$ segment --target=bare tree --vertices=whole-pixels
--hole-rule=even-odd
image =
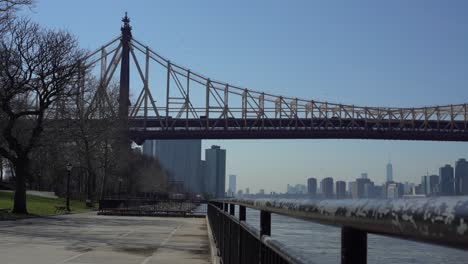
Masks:
[[[30,176],[29,167],[31,159],[30,155],[31,151],[37,144],[47,121],[47,116],[60,101],[74,96],[81,69],[84,52],[78,48],[77,40],[69,33],[62,31],[43,30],[36,24],[27,20],[21,20],[13,23],[9,30],[2,35],[0,41],[0,117],[2,121],[0,125],[0,154],[13,164],[16,176],[16,190],[14,200],[13,213],[27,213],[26,204],[26,179]],[[60,111],[57,106],[54,111]]]
[[[118,109],[118,84],[112,83],[107,87],[102,87],[102,83],[99,83],[95,78],[89,77],[84,86],[80,100],[76,100],[76,106],[74,106],[77,129],[73,131],[71,138],[76,144],[78,153],[80,154],[81,160],[88,173],[87,182],[87,199],[94,200],[98,191],[97,188],[98,174],[101,174],[99,191],[102,197],[105,191],[109,173],[111,168],[116,168],[115,159],[116,152],[112,150],[118,136],[120,125],[119,120],[115,114]],[[105,88],[108,98],[112,105],[105,104],[101,97]],[[90,103],[94,101],[99,103],[93,105]],[[97,96],[97,100],[92,99]]]
[[[6,31],[13,21],[17,12],[21,8],[26,6],[29,7],[33,6],[34,2],[34,0],[0,0],[0,33]]]

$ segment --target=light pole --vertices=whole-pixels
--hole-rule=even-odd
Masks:
[[[67,177],[67,186],[66,203],[66,208],[67,212],[68,212],[72,211],[70,209],[70,177],[72,168],[72,164],[70,163],[69,162],[66,166],[67,172],[68,172]]]
[[[122,177],[119,177],[118,180],[119,183],[118,188],[118,199],[120,199],[121,191],[121,185],[123,181]]]

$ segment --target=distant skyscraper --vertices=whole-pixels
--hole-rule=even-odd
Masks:
[[[371,181],[364,183],[364,187],[363,192],[364,190],[364,198],[376,198],[377,196],[375,189],[374,183]]]
[[[424,187],[422,184],[423,183],[416,185],[414,188],[414,190],[415,194],[422,195],[424,195],[425,194]]]
[[[404,184],[400,183],[392,182],[386,182],[383,186],[383,190],[384,192],[383,197],[391,199],[398,198],[402,197],[404,194]]]
[[[458,195],[467,195],[468,193],[468,162],[464,159],[458,159],[460,160],[456,161],[455,168],[455,194]]]
[[[387,182],[393,182],[393,168],[391,163],[389,162],[386,166],[386,176]]]
[[[364,178],[358,178],[354,184],[352,185],[352,189],[351,194],[353,199],[368,198],[369,194],[373,192],[372,187],[373,187],[373,183],[370,179]]]
[[[336,198],[338,199],[342,199],[346,198],[346,182],[342,181],[336,181]]]
[[[373,188],[373,196],[374,194],[373,198],[384,198],[384,193],[385,193],[384,189],[385,185],[374,185]]]
[[[454,171],[453,167],[447,164],[439,169],[440,183],[440,194],[443,195],[454,195],[455,191],[454,190]]]
[[[404,194],[412,194],[412,190],[414,189],[414,183],[406,182],[404,184]]]
[[[226,166],[226,150],[222,149],[218,146],[213,145],[210,149],[206,149],[205,154],[206,163],[205,186],[205,191],[210,194],[218,198],[225,197],[225,188]]]
[[[329,177],[325,178],[321,181],[321,190],[324,197],[325,198],[332,198],[334,197],[333,188],[333,178]]]
[[[146,140],[143,145],[143,154],[158,158],[162,168],[168,171],[169,181],[179,186],[182,186],[185,191],[195,193],[202,193],[203,189],[202,183],[201,162],[201,140]]]
[[[307,187],[308,193],[311,197],[315,197],[317,193],[317,180],[314,178],[309,178],[307,181]]]
[[[366,179],[368,178],[368,173],[361,173],[361,178]]]
[[[437,195],[439,191],[439,181],[440,183],[439,176],[437,175],[432,175],[428,176],[428,183],[429,195]]]
[[[428,195],[430,194],[429,180],[429,176],[425,175],[426,176],[421,176],[421,188],[423,192],[423,194]]]
[[[199,171],[198,173],[200,181],[201,189],[201,193],[209,193],[209,191],[206,185],[206,179],[208,176],[207,171],[208,171],[207,167],[207,163],[206,160],[200,160]]]
[[[387,199],[395,199],[399,198],[398,187],[396,183],[387,183],[386,187]]]
[[[236,175],[229,175],[229,187],[228,192],[230,196],[234,196],[236,192]]]
[[[250,189],[248,188],[246,188],[245,194],[248,195],[250,195]]]

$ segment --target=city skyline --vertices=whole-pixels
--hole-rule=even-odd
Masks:
[[[68,29],[78,36],[81,47],[93,50],[103,44],[101,39],[111,39],[119,33],[118,23],[126,10],[132,21],[133,33],[136,38],[145,38],[145,43],[181,65],[192,66],[197,71],[227,82],[262,91],[304,98],[360,105],[399,106],[414,107],[468,102],[467,78],[468,34],[466,34],[468,19],[465,13],[468,3],[461,1],[442,2],[438,1],[396,1],[377,3],[370,1],[357,1],[351,5],[326,2],[296,1],[292,3],[279,1],[239,1],[222,4],[212,0],[203,3],[187,2],[182,10],[178,1],[130,5],[125,1],[83,1],[77,2],[43,1],[34,10],[33,19],[47,27]],[[236,174],[238,189],[250,187],[252,191],[261,189],[281,191],[288,182],[304,182],[309,177],[335,177],[348,181],[365,171],[376,181],[385,179],[386,154],[390,152],[395,166],[394,180],[415,182],[429,169],[431,174],[437,174],[438,168],[432,164],[451,164],[460,157],[468,157],[467,143],[435,142],[343,140],[245,140],[203,141],[203,149],[213,145],[221,145],[229,151],[226,174]],[[155,16],[147,16],[148,12],[155,12]]]
[[[367,172],[361,173],[354,178],[348,179],[337,178],[333,176],[316,177],[312,176],[307,177],[304,181],[294,182],[287,182],[286,186],[287,186],[286,190],[269,190],[266,188],[261,188],[267,193],[285,194],[290,192],[289,188],[297,188],[300,186],[306,188],[310,179],[315,179],[316,189],[321,191],[321,187],[316,184],[324,179],[331,178],[335,181],[340,182],[350,183],[358,179],[367,179],[372,180],[376,184],[381,185],[387,182],[392,182],[410,184],[415,186],[422,183],[421,177],[425,177],[436,176],[441,178],[441,180],[443,176],[442,169],[448,167],[452,170],[451,175],[451,182],[449,186],[453,187],[453,192],[446,192],[439,190],[441,194],[450,195],[455,195],[458,187],[456,183],[457,181],[456,175],[457,171],[456,169],[459,162],[466,162],[466,158],[459,158],[452,163],[436,165],[437,167],[437,173],[429,173],[429,170],[426,170],[425,174],[421,174],[417,180],[413,181],[403,178],[399,181],[393,179],[393,169],[391,169],[391,180],[389,180],[388,174],[388,166],[393,167],[393,163],[389,161],[385,166],[385,175],[381,176],[385,178],[383,181],[370,177]],[[468,170],[468,165],[465,167],[460,169],[463,176],[467,168]],[[250,187],[240,188],[239,186],[238,190],[242,190],[246,188],[250,190]],[[294,191],[290,193],[295,193],[298,191]],[[255,189],[251,189],[255,192],[256,194]]]
[[[235,167],[234,164],[241,166],[242,163],[233,162],[229,157],[226,164],[227,168],[227,173],[232,173],[237,175],[237,183],[238,189],[250,188],[251,192],[256,193],[260,189],[265,189],[266,193],[273,192],[282,193],[287,184],[307,184],[307,178],[313,177],[319,180],[328,177],[348,182],[360,177],[364,171],[376,184],[382,184],[387,180],[386,172],[388,161],[385,157],[378,155],[374,155],[369,151],[365,157],[359,156],[345,156],[338,155],[337,164],[340,160],[343,165],[339,168],[327,168],[322,166],[317,170],[312,166],[312,171],[307,171],[302,169],[298,172],[303,174],[290,174],[286,177],[268,179],[267,183],[270,185],[275,184],[275,187],[267,187],[261,183],[256,184],[252,184],[254,173],[246,170],[242,167]],[[454,167],[456,161],[460,158],[468,158],[468,152],[465,156],[463,150],[449,156],[442,152],[433,156],[440,157],[439,161],[436,160],[430,164],[422,157],[411,155],[416,152],[408,149],[405,156],[392,158],[392,177],[395,182],[408,182],[419,183],[423,175],[439,174],[439,168],[445,164],[449,164]],[[264,163],[274,167],[268,169],[272,171],[276,170],[287,171],[289,167],[285,168],[281,168],[281,157],[279,157],[270,163],[265,160]],[[301,161],[290,160],[291,167],[299,167],[303,164],[314,164],[314,161],[301,160]],[[407,163],[413,161],[414,167],[402,168],[399,163]],[[243,151],[236,148],[227,148],[230,153],[230,157],[237,154],[235,151]],[[400,143],[395,141],[383,141],[381,143],[394,144]],[[265,173],[261,175],[266,176],[265,168],[259,168],[259,173]],[[364,144],[367,142],[360,140],[356,140],[355,144]],[[367,166],[366,160],[373,160],[372,166]],[[432,147],[425,145],[424,149],[429,152]],[[423,142],[410,142],[408,142],[424,146]],[[325,157],[321,157],[322,159],[316,164],[323,164]],[[245,157],[246,163],[250,156]],[[214,141],[218,143],[227,141]],[[341,149],[347,149],[344,145]],[[336,153],[340,154],[342,152],[338,151]],[[302,162],[302,164],[295,164],[297,163]]]

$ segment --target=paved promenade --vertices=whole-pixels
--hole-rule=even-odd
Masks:
[[[202,218],[171,218],[98,216],[94,213],[72,215],[42,218],[27,219],[16,221],[0,221],[0,263],[5,264],[98,264],[142,264],[189,263],[200,264],[209,263],[209,245],[206,227],[206,220]]]

